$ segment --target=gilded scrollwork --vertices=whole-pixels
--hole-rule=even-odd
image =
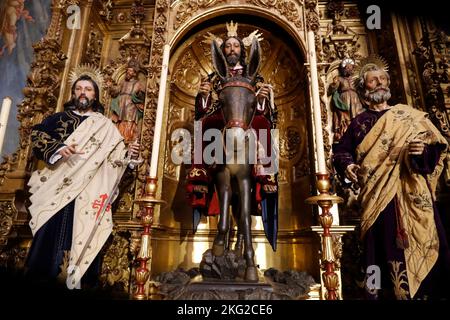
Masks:
[[[340,259],[342,258],[343,252],[343,246],[342,235],[340,234],[332,234],[333,248],[333,252],[336,260],[335,261],[335,267],[337,271],[340,268],[341,264]]]
[[[165,160],[164,165],[164,176],[168,178],[176,181],[180,180],[179,172],[180,164],[175,164],[172,160],[174,156],[179,157],[180,163],[183,158],[183,149],[177,147],[181,142],[185,142],[193,138],[191,134],[188,130],[182,130],[177,133],[178,140],[167,139],[166,148]],[[185,114],[190,111],[190,109],[184,108],[176,104],[171,104],[169,108],[169,122],[170,130],[168,131],[170,137],[174,131],[183,128],[178,128],[179,125],[182,125],[194,120],[191,118],[186,118]],[[192,144],[192,141],[189,142]]]
[[[294,158],[298,154],[300,150],[301,139],[300,134],[297,128],[293,126],[288,126],[284,132],[280,137],[280,156],[286,160],[290,160]]]
[[[326,159],[331,159],[331,149],[330,136],[328,130],[326,129],[328,125],[328,113],[326,105],[326,102],[323,97],[324,95],[325,90],[325,86],[324,82],[321,77],[320,79],[319,77],[319,89],[321,100],[320,98],[321,116],[323,128],[322,130],[324,146],[325,156]],[[327,164],[326,162],[328,172],[332,172],[331,162],[327,160]]]
[[[79,0],[53,0],[51,5],[54,12],[46,36],[33,45],[34,53],[34,60],[30,66],[30,71],[27,77],[26,86],[23,90],[24,98],[19,106],[17,106],[17,119],[20,123],[19,132],[20,137],[18,150],[11,155],[6,156],[0,166],[0,187],[4,183],[7,173],[17,170],[24,171],[28,157],[31,127],[39,120],[41,115],[46,116],[54,112],[57,103],[61,80],[61,74],[67,58],[61,49],[61,26],[67,5],[78,4]]]
[[[171,160],[171,156],[169,152],[169,148],[167,148],[166,151],[164,167],[164,176],[168,178],[173,180],[178,181],[177,170],[177,165],[174,164]]]
[[[155,8],[153,29],[154,29],[152,38],[150,62],[147,68],[147,80],[146,103],[143,120],[143,129],[141,133],[141,144],[148,146],[141,154],[142,158],[144,159],[144,163],[148,163],[150,158],[154,131],[154,125],[156,118],[157,103],[162,62],[163,51],[163,47],[167,40],[166,38],[169,6],[169,0],[157,0],[155,4]],[[138,182],[136,190],[136,194],[142,194],[142,189],[147,173],[148,167],[142,164],[139,168],[139,172],[137,178]]]
[[[302,5],[302,1],[278,0],[247,0],[247,2],[253,4],[258,7],[262,7],[268,9],[274,9],[276,10],[289,21],[293,23],[300,31],[304,29],[303,18],[302,20],[301,12],[298,7],[296,3]]]
[[[267,82],[273,84],[274,88],[274,92],[276,96],[280,96],[281,94],[285,94],[297,88],[301,79],[301,78],[297,75],[301,73],[294,59],[285,51],[281,50],[280,54],[271,72],[267,77]]]
[[[443,31],[437,30],[431,32],[425,29],[422,37],[417,43],[414,52],[422,65],[421,69],[422,77],[425,87],[424,97],[427,110],[428,111],[440,130],[445,136],[450,137],[450,112],[448,111],[450,106],[450,99],[446,98],[450,85],[449,66],[450,68],[448,49],[450,41],[448,36]]]
[[[86,49],[86,53],[84,57],[84,62],[92,65],[96,67],[100,67],[101,53],[103,42],[103,38],[101,32],[95,28],[94,23],[91,23],[90,28],[89,36]]]
[[[8,241],[8,237],[11,230],[11,228],[13,224],[13,220],[16,216],[17,215],[17,211],[13,202],[14,201],[4,201],[0,202],[0,247],[2,247],[6,245]]]
[[[196,60],[192,57],[192,53],[188,51],[182,58],[177,64],[174,69],[173,82],[176,86],[190,95],[195,95],[201,80],[201,76],[200,72],[201,68]]]
[[[327,5],[328,15],[332,18],[332,22],[329,23],[327,27],[327,32],[323,39],[323,50],[324,60],[330,63],[336,60],[348,57],[353,59],[357,59],[361,57],[358,53],[360,46],[358,43],[359,36],[341,21],[344,15],[344,6],[342,1],[332,1]]]
[[[318,1],[316,0],[305,0],[306,18],[306,23],[308,30],[312,30],[316,33],[319,29],[320,25],[319,13],[317,7]]]
[[[186,121],[187,120],[184,114],[185,112],[185,108],[177,103],[170,103],[169,110],[169,119],[168,123],[171,125],[176,122],[182,121]]]
[[[294,167],[293,177],[293,181],[296,182],[305,177],[310,176],[311,172],[311,168],[310,163],[307,157],[301,159]]]
[[[10,244],[10,243],[2,250],[0,250],[0,267],[4,270],[19,270],[24,268],[25,263],[29,248],[31,244],[31,239],[24,239],[26,240],[15,241]]]
[[[177,29],[185,22],[197,12],[198,10],[203,9],[210,8],[226,1],[224,0],[181,0],[181,3],[177,9],[176,18],[173,26],[175,30]]]
[[[99,12],[99,14],[104,21],[111,22],[111,21],[113,17],[112,11],[114,6],[114,4],[112,0],[101,0],[101,5],[102,9]]]
[[[16,168],[19,161],[19,152],[15,152],[15,153],[8,155],[4,156],[4,160],[0,165],[0,187],[4,184],[6,176],[7,173],[11,172]]]
[[[102,269],[100,279],[103,284],[111,286],[121,285],[124,291],[128,291],[130,276],[131,255],[130,254],[130,241],[125,235],[113,230],[111,245],[107,249],[103,259]]]
[[[288,179],[287,175],[288,175],[287,169],[286,169],[282,167],[279,168],[278,177],[278,183],[281,184],[286,184],[288,183]]]
[[[21,104],[18,107],[18,119],[21,124],[19,128],[20,138],[20,145],[23,149],[29,142],[29,135],[31,127],[33,124],[34,116],[38,113],[42,113],[44,117],[50,115],[55,111],[61,78],[61,72],[64,67],[64,62],[66,58],[65,54],[61,52],[61,48],[56,39],[50,38],[44,38],[33,46],[35,54],[35,60],[31,65],[31,70],[27,79],[27,85],[23,90],[25,97]]]
[[[67,8],[71,5],[79,5],[81,0],[52,0],[51,7],[53,12],[50,24],[47,30],[47,37],[57,39],[60,43],[63,35],[62,28],[65,24],[64,18],[68,16]]]

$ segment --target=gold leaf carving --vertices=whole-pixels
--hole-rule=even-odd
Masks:
[[[225,0],[182,0],[180,5],[178,8],[176,15],[176,19],[174,23],[174,29],[177,29],[200,9],[210,8],[220,3],[225,2]]]

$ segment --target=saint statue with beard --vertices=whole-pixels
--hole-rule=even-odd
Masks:
[[[204,163],[202,158],[202,163],[193,163],[187,174],[187,181],[186,188],[188,201],[193,209],[193,228],[195,232],[202,215],[219,215],[219,196],[214,185],[220,179],[215,179],[218,165]],[[219,96],[222,86],[220,76],[213,72],[202,80],[195,101],[195,120],[201,123],[202,136],[209,129],[224,130],[226,125],[222,111],[222,105]],[[268,238],[271,244],[276,248],[278,191],[277,175],[264,173],[263,165],[255,164],[253,168],[254,200],[252,204],[255,208],[254,212],[263,216],[269,215],[273,218],[267,219],[269,233]],[[231,24],[227,24],[228,33],[225,39],[216,38],[212,40],[218,42],[225,59],[228,72],[227,78],[234,78],[247,77],[246,43],[251,43],[251,37],[256,35],[257,30],[243,40],[237,36],[237,22],[234,26],[232,21]],[[274,101],[272,86],[266,83],[261,75],[257,73],[255,82],[256,110],[248,129],[265,130],[270,133],[266,143],[267,148],[271,146],[270,130],[276,127],[277,113]],[[200,147],[204,151],[207,144],[203,143]],[[259,153],[263,147],[258,143]],[[265,154],[270,154],[266,149]]]
[[[350,181],[360,188],[358,200],[361,208],[361,237],[364,247],[364,269],[366,273],[365,289],[369,299],[435,299],[448,298],[447,284],[450,283],[450,253],[443,225],[435,204],[435,191],[447,152],[447,141],[429,119],[426,113],[402,104],[391,106],[387,103],[391,95],[389,87],[390,81],[389,74],[381,67],[373,62],[361,67],[356,87],[360,95],[368,103],[368,109],[354,118],[339,142],[333,146],[333,161],[337,172],[344,184],[348,186]],[[380,272],[373,273],[374,266],[379,267]]]
[[[139,151],[139,143],[132,143],[126,148],[122,136],[112,121],[103,115],[103,107],[99,101],[100,91],[101,75],[96,73],[77,75],[79,71],[74,72],[71,100],[64,104],[65,111],[51,115],[32,128],[31,137],[33,153],[36,158],[47,163],[45,168],[34,171],[28,183],[31,203],[28,209],[31,215],[30,227],[34,237],[26,262],[26,272],[30,281],[39,285],[54,285],[56,280],[65,282],[71,266],[78,271],[72,276],[73,281],[66,282],[68,288],[80,288],[85,285],[96,286],[101,265],[98,254],[112,231],[112,215],[110,206],[105,205],[107,199],[117,196],[111,193],[116,182],[123,173],[121,162],[128,155],[132,158],[137,158]],[[78,70],[85,71],[82,66]]]

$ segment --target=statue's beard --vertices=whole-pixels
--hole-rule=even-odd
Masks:
[[[240,56],[239,55],[231,54],[229,55],[228,55],[226,59],[228,64],[231,66],[235,66],[239,61]]]
[[[90,100],[85,96],[84,95],[80,95],[80,97],[76,98],[75,101],[75,106],[78,110],[82,111],[86,111],[87,110],[93,105],[94,101],[94,99]]]
[[[386,87],[378,87],[373,90],[369,91],[370,90],[366,90],[365,95],[365,99],[370,103],[375,103],[377,104],[385,102],[391,98],[391,96],[390,89]]]

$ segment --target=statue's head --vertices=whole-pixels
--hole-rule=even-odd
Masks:
[[[261,54],[261,49],[257,39],[253,37],[248,65],[245,64],[245,51],[241,43],[235,38],[229,38],[220,45],[220,48],[217,41],[213,41],[211,45],[212,61],[214,69],[222,80],[223,82],[228,76],[228,67],[236,65],[237,61],[235,62],[236,58],[244,68],[242,75],[247,78],[253,85],[256,80],[257,74],[260,68]]]
[[[212,60],[214,68],[219,75],[223,79],[227,77],[229,68],[234,67],[238,64],[242,67],[240,74],[254,82],[256,76],[256,72],[258,72],[260,67],[261,53],[261,49],[259,42],[262,38],[262,34],[256,30],[243,39],[240,38],[237,33],[238,23],[231,22],[226,24],[227,32],[227,38],[223,39],[214,35],[215,34],[208,33],[207,40],[210,41],[211,45]],[[250,47],[249,61],[246,60],[246,47]]]
[[[346,59],[343,59],[339,66],[339,70],[341,75],[345,77],[348,77],[352,75],[353,74],[353,70],[355,65],[355,61],[353,59],[349,58],[344,58]]]
[[[71,91],[72,95],[72,99],[64,105],[65,109],[75,109],[84,111],[92,108],[93,111],[103,113],[104,109],[99,100],[100,96],[100,91],[98,86],[96,82],[88,75],[82,75],[77,79],[75,80],[72,86]]]
[[[81,110],[87,110],[91,108],[96,112],[104,113],[104,108],[100,102],[100,99],[102,95],[103,77],[101,71],[96,67],[89,64],[77,65],[69,74],[71,85],[72,83],[71,92],[72,96],[70,100],[64,104],[64,110],[71,110],[77,109]]]
[[[387,71],[381,67],[374,63],[370,63],[365,65],[361,68],[360,75],[356,83],[356,87],[361,97],[370,104],[373,103],[382,103],[390,99],[391,95],[389,87],[390,83],[390,77]]]
[[[139,68],[139,63],[137,60],[133,59],[132,59],[128,62],[125,76],[125,80],[128,81],[132,79],[137,78],[139,72],[140,66]]]
[[[221,45],[221,50],[224,55],[229,66],[234,66],[238,63],[245,68],[246,66],[246,53],[244,44],[242,40],[236,36],[231,36],[226,39]]]

